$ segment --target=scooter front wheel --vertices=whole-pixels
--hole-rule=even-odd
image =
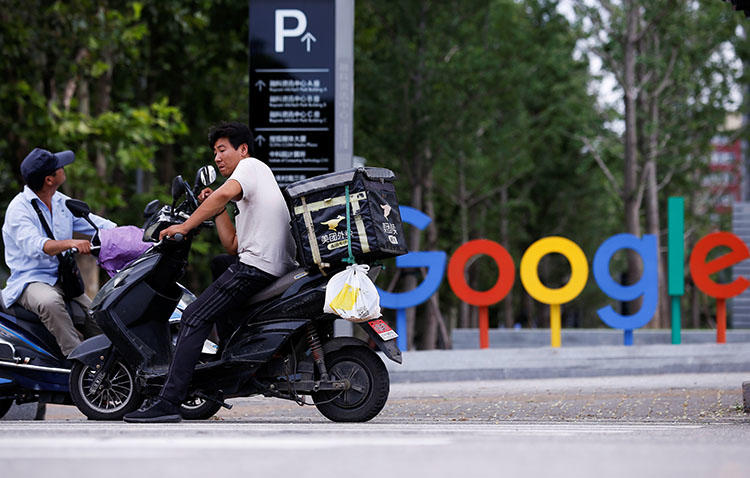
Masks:
[[[69,386],[72,399],[79,410],[91,420],[121,420],[124,415],[136,409],[142,403],[142,397],[135,380],[135,375],[125,363],[115,359],[97,387],[95,383],[97,370],[79,362],[75,363],[71,370]]]

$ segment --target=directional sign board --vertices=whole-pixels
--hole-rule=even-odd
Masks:
[[[249,0],[250,80],[250,127],[254,137],[253,155],[269,164],[280,185],[352,166],[351,133],[353,87],[352,41],[353,37],[353,0]]]

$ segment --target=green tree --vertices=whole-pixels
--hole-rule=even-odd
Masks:
[[[717,2],[679,2],[671,0],[650,1],[590,2],[581,0],[576,2],[578,14],[587,34],[589,51],[601,58],[604,69],[614,77],[621,92],[624,130],[621,137],[623,156],[610,164],[600,159],[599,164],[623,206],[625,230],[639,237],[643,230],[661,240],[666,220],[659,212],[666,209],[666,198],[671,195],[695,196],[695,191],[700,191],[702,178],[710,157],[711,141],[719,132],[731,105],[731,87],[736,83],[739,73],[728,50],[736,39],[737,17]],[[669,319],[665,264],[666,256],[663,250],[659,257],[660,307],[650,325],[667,328]],[[627,282],[634,283],[641,275],[641,264],[633,251],[628,253]],[[707,207],[696,207],[692,219],[699,222]],[[622,176],[612,173],[621,167]]]
[[[587,90],[589,76],[586,62],[573,59],[578,33],[556,10],[556,2],[538,1],[518,2],[498,0],[470,2],[401,2],[398,7],[378,2],[357,2],[355,139],[357,151],[373,164],[389,166],[401,172],[401,202],[421,209],[435,219],[426,233],[426,246],[412,230],[410,249],[442,249],[451,252],[455,245],[479,237],[498,239],[520,260],[519,251],[539,236],[557,233],[590,243],[589,236],[579,233],[587,221],[609,206],[604,181],[589,173],[596,167],[593,158],[584,152],[580,136],[599,131],[602,121]],[[477,319],[450,294],[443,294],[426,305],[422,317],[413,316],[409,335],[417,348],[432,348],[446,341],[438,333],[447,325],[475,326]],[[468,268],[468,281],[478,289],[488,288],[497,276],[480,261]],[[508,326],[520,318],[522,309],[534,308],[530,300],[520,301],[522,293],[518,287],[512,302],[525,304],[513,315],[508,298],[503,319]],[[563,280],[565,265],[545,268],[544,274],[547,280]],[[414,286],[418,279],[410,273],[404,281],[405,290]],[[569,202],[575,202],[582,207],[571,210]],[[527,317],[536,317],[534,310],[526,310]],[[443,320],[441,311],[448,311],[448,318]],[[597,217],[609,218],[612,214],[604,213]]]
[[[140,208],[155,196],[165,199],[172,176],[178,172],[190,176],[199,166],[213,161],[205,140],[208,126],[223,119],[243,119],[247,117],[247,4],[228,1],[80,1],[0,0],[0,151],[0,170],[3,174],[0,206],[5,206],[22,185],[18,167],[25,154],[38,145],[52,150],[73,149],[78,159],[70,168],[65,191],[89,202],[95,210],[122,224],[141,224]],[[196,243],[189,281],[196,290],[210,282],[207,264],[210,250],[219,251],[216,239],[207,234]]]

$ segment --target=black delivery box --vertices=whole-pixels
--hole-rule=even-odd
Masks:
[[[361,167],[318,176],[290,184],[284,191],[290,210],[292,232],[297,245],[297,258],[306,269],[317,268],[326,273],[346,268],[347,263],[342,261],[348,257],[346,191],[348,185],[352,253],[359,264],[408,253],[402,226],[399,208],[394,186],[395,174],[386,168]]]

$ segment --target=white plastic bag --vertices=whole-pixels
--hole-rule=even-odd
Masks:
[[[379,295],[375,286],[368,276],[369,266],[355,264],[349,266],[343,271],[332,276],[327,285],[324,309],[325,313],[332,313],[353,322],[362,322],[381,317],[381,312],[379,302]]]

